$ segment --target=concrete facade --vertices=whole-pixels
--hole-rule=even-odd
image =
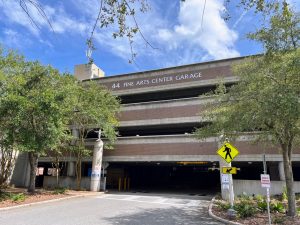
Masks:
[[[203,63],[130,74],[104,77],[104,72],[94,65],[80,65],[75,67],[75,76],[83,81],[92,79],[101,85],[105,86],[121,99],[122,109],[119,116],[120,122],[119,131],[120,135],[113,150],[103,149],[103,161],[106,165],[102,172],[102,176],[107,176],[109,181],[120,186],[120,182],[136,173],[131,171],[141,169],[151,166],[155,169],[161,164],[170,169],[170,175],[183,168],[178,165],[185,162],[193,164],[193,171],[185,172],[187,176],[191,173],[204,168],[196,163],[202,163],[210,167],[218,167],[223,163],[216,153],[219,146],[218,138],[213,137],[202,140],[196,139],[192,134],[194,128],[204,126],[208,121],[200,115],[206,104],[215,101],[207,94],[212,91],[221,80],[229,86],[238,82],[237,77],[233,76],[231,69],[232,64],[240,62],[244,58],[236,58]],[[263,170],[257,167],[262,161],[262,154],[265,153],[271,178],[277,180],[273,192],[278,193],[281,189],[284,178],[281,153],[278,146],[258,144],[252,144],[255,134],[250,133],[231,141],[240,152],[239,156],[234,160],[235,166],[243,167],[242,174],[236,181],[234,176],[234,189],[237,194],[253,192],[261,193],[258,183],[259,175]],[[66,156],[61,160],[68,162],[68,169],[66,173],[69,177],[63,178],[62,184],[73,183],[74,176],[75,157]],[[86,140],[86,145],[92,150],[95,145],[97,137]],[[295,162],[300,162],[300,148],[295,148],[293,158]],[[92,156],[83,160],[87,168],[91,168]],[[39,162],[48,164],[52,161],[50,157],[42,157]],[[49,186],[51,178],[44,177],[44,186]],[[255,177],[248,173],[247,168],[252,168]],[[93,70],[97,71],[99,78],[94,79]],[[85,177],[84,188],[90,189],[85,183],[90,179]],[[216,186],[221,182],[217,177]]]

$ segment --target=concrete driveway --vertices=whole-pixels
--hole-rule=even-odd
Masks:
[[[120,224],[123,225],[199,225],[220,225],[221,223],[215,221],[208,216],[207,209],[209,203],[210,197],[192,196],[187,195],[161,194],[140,194],[136,193],[120,194],[117,193],[113,194],[109,194],[64,200],[56,202],[42,204],[4,211],[0,211],[0,224],[11,225],[104,225]]]

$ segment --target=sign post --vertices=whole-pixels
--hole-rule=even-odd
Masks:
[[[261,186],[264,188],[266,188],[267,194],[267,207],[268,215],[269,225],[271,225],[271,221],[270,206],[270,192],[269,190],[271,185],[270,178],[269,174],[267,174],[267,169],[266,164],[265,153],[263,156],[263,162],[264,174],[261,174]]]
[[[227,141],[218,149],[217,154],[226,161],[227,165],[227,167],[222,167],[221,182],[222,180],[222,188],[223,190],[228,189],[229,191],[229,199],[231,207],[228,211],[228,215],[231,217],[235,217],[236,213],[234,209],[233,210],[234,202],[234,196],[233,183],[232,174],[236,174],[237,172],[237,168],[235,167],[231,167],[231,162],[239,153],[239,151],[232,145]]]

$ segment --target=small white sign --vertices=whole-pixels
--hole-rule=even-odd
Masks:
[[[221,180],[222,184],[229,184],[229,174],[221,174]]]
[[[270,178],[269,174],[261,174],[261,186],[265,188],[270,188],[271,184],[270,182]]]
[[[222,184],[222,189],[224,190],[225,189],[229,190],[229,184]]]

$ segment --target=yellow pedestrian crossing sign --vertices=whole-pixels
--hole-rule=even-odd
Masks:
[[[238,149],[236,148],[228,142],[226,142],[217,152],[217,154],[221,156],[227,163],[230,163],[239,153]]]

